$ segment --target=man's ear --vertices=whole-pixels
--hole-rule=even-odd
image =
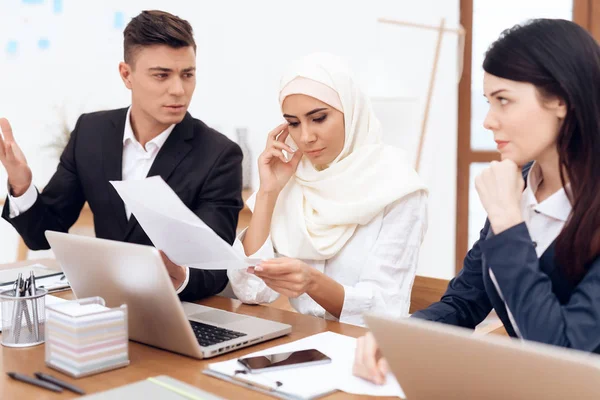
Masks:
[[[126,87],[131,90],[132,88],[131,79],[132,69],[130,65],[124,62],[120,62],[119,65],[119,73]]]

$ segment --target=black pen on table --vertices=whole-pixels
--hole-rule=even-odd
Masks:
[[[33,373],[38,379],[49,382],[53,384],[73,392],[79,394],[83,395],[86,393],[78,387],[63,381],[51,375],[39,372]]]
[[[56,392],[61,392],[64,390],[58,386],[51,383],[47,382],[21,374],[14,372],[7,372],[7,375],[13,379],[37,386],[46,389]]]

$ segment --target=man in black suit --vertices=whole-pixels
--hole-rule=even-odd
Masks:
[[[130,22],[124,32],[124,61],[119,64],[120,77],[132,94],[131,107],[82,115],[77,122],[54,175],[40,194],[32,183],[32,173],[23,154],[15,141],[10,125],[6,119],[0,119],[0,160],[8,173],[9,195],[1,215],[20,233],[29,248],[34,250],[50,248],[43,232],[50,230],[66,232],[76,221],[86,201],[93,212],[96,237],[149,245],[151,241],[126,207],[109,181],[114,180],[142,179],[148,176],[160,175],[188,207],[230,245],[234,240],[239,212],[243,205],[241,196],[242,176],[241,164],[242,154],[239,146],[200,121],[191,117],[187,110],[195,88],[196,47],[191,26],[187,21],[162,11],[144,11]],[[163,254],[164,261],[174,285],[183,300],[194,300],[220,292],[227,284],[226,271],[204,271],[176,265]]]

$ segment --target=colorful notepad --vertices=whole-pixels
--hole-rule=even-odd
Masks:
[[[57,369],[74,377],[80,377],[124,366],[129,364],[128,351],[127,310],[126,306],[112,309],[104,306],[104,302],[100,297],[71,301],[48,307],[46,311],[46,364],[51,367]]]

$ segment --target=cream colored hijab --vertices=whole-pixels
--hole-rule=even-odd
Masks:
[[[271,236],[275,250],[280,254],[288,257],[313,260],[325,260],[334,257],[352,236],[359,225],[366,225],[387,206],[399,199],[414,192],[427,189],[407,160],[403,151],[382,143],[382,131],[380,123],[374,114],[368,97],[359,89],[346,65],[338,58],[330,54],[316,53],[294,62],[281,79],[280,92],[280,105],[290,94],[307,94],[336,108],[331,98],[318,98],[313,89],[302,90],[303,85],[297,83],[308,79],[327,86],[338,94],[344,115],[345,131],[345,143],[342,151],[326,169],[317,171],[307,157],[302,158],[295,174],[279,195],[275,208],[271,226]]]

